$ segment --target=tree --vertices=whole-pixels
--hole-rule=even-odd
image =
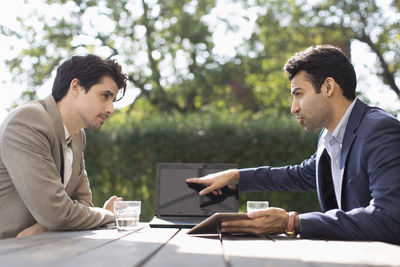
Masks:
[[[318,0],[311,4],[304,0],[296,1],[261,0],[251,2],[235,0],[229,2],[241,3],[246,10],[251,10],[257,17],[256,26],[250,39],[237,48],[235,55],[225,59],[214,52],[213,28],[208,19],[216,5],[215,0],[143,0],[139,1],[125,0],[73,0],[47,0],[44,5],[56,11],[44,13],[34,9],[30,17],[19,18],[20,30],[14,31],[1,27],[2,34],[26,40],[27,44],[18,57],[7,62],[15,76],[22,81],[28,81],[30,86],[24,94],[29,98],[35,98],[35,91],[52,73],[61,60],[74,53],[95,53],[107,58],[115,58],[122,62],[129,75],[130,82],[140,92],[129,107],[151,105],[156,111],[184,113],[203,110],[208,112],[223,111],[231,113],[241,113],[256,117],[277,113],[287,113],[290,103],[289,87],[282,68],[288,57],[298,50],[321,43],[330,43],[339,45],[349,52],[351,40],[357,39],[367,44],[376,55],[380,63],[377,73],[400,97],[398,85],[400,59],[399,2],[395,0],[389,6],[380,6],[375,0],[349,1]],[[231,18],[218,19],[214,24],[225,23],[232,33],[237,31]],[[244,14],[243,19],[250,20]]]
[[[318,25],[326,25],[327,27],[341,29],[350,38],[356,39],[367,44],[371,50],[377,57],[380,65],[376,73],[382,78],[383,82],[389,86],[397,95],[400,99],[400,88],[395,79],[400,77],[400,18],[399,14],[393,13],[396,9],[389,7],[382,7],[382,0],[379,6],[378,1],[372,0],[366,0],[364,1],[327,1],[318,5],[313,8],[311,16],[318,13],[322,12],[331,17],[331,21],[318,21]],[[395,4],[394,0],[391,5]],[[385,16],[384,10],[387,11]]]
[[[213,45],[211,34],[203,18],[214,6],[214,0],[191,1],[187,0],[173,1],[154,1],[104,0],[100,1],[84,0],[67,1],[61,0],[46,0],[47,7],[62,13],[44,14],[33,10],[30,18],[19,18],[21,31],[17,33],[2,28],[2,34],[13,35],[26,40],[28,48],[22,50],[19,56],[7,62],[16,77],[29,81],[30,88],[26,94],[29,98],[35,98],[35,91],[50,75],[61,60],[75,53],[97,53],[108,58],[118,58],[129,74],[129,79],[140,92],[135,101],[144,98],[161,111],[172,111],[187,112],[208,104],[213,98],[212,83],[209,73],[219,66],[212,52]]]
[[[336,44],[343,44],[355,39],[367,44],[371,50],[376,56],[379,63],[376,73],[382,80],[386,84],[400,97],[399,83],[395,81],[400,78],[400,24],[399,1],[386,2],[371,0],[354,1],[346,0],[342,1],[326,0],[320,0],[311,5],[306,1],[262,1],[267,11],[264,19],[269,21],[260,20],[262,29],[270,28],[267,23],[272,21],[279,28],[285,28],[286,33],[290,33],[290,40],[286,40],[285,44],[279,41],[280,47],[295,44],[296,46],[301,45],[297,41],[302,39],[301,35],[310,38],[312,44],[324,42]],[[282,38],[283,34],[278,34],[278,38]],[[293,50],[289,48],[281,50]],[[345,53],[347,49],[345,44]]]

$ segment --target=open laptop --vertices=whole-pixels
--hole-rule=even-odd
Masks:
[[[156,183],[155,216],[149,223],[150,227],[169,228],[191,228],[216,212],[238,212],[238,188],[232,189],[228,187],[222,188],[223,194],[217,196],[211,193],[205,196],[199,196],[199,192],[206,186],[191,183],[191,184],[186,183],[186,178],[200,177],[228,169],[237,168],[237,164],[231,164],[219,163],[215,164],[203,163],[157,163]]]

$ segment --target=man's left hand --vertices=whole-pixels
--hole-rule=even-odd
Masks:
[[[114,201],[119,201],[124,200],[121,197],[113,196],[111,197],[104,203],[103,208],[108,210],[114,213]]]
[[[39,233],[47,231],[47,229],[42,226],[38,223],[35,223],[35,224],[31,226],[20,232],[17,236],[18,237],[23,237],[28,236]]]
[[[238,233],[244,233],[261,236],[284,233],[286,229],[288,220],[288,213],[284,209],[278,208],[270,208],[263,210],[250,212],[248,215],[249,219],[226,221],[222,222],[221,232]]]

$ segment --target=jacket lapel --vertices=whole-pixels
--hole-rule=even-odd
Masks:
[[[56,103],[52,95],[48,95],[44,100],[45,107],[52,121],[52,123],[56,132],[55,134],[59,145],[59,151],[61,151],[59,161],[58,159],[58,163],[56,159],[56,164],[61,178],[60,182],[63,181],[64,169],[64,161],[66,152],[65,149],[66,148],[65,135],[64,129],[63,122]]]
[[[368,106],[363,102],[361,100],[357,99],[349,118],[343,140],[341,152],[341,157],[340,166],[341,168],[345,167],[345,165],[348,153],[354,140],[357,135],[356,132],[358,128],[362,118],[365,112],[365,110]]]
[[[340,163],[340,168],[343,169],[343,176],[341,177],[339,191],[340,189],[340,196],[342,196],[343,181],[346,169],[347,156],[355,139],[357,135],[357,130],[359,126],[366,109],[368,106],[362,101],[356,98],[356,102],[350,115],[346,128],[342,144]]]

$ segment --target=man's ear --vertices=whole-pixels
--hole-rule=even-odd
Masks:
[[[82,86],[80,84],[79,80],[76,78],[74,78],[71,82],[70,84],[69,91],[74,96],[78,96],[80,92]]]
[[[326,90],[326,94],[329,96],[333,95],[335,90],[337,89],[336,87],[336,83],[334,79],[331,77],[327,77],[325,80],[324,84],[326,89],[324,90]]]

